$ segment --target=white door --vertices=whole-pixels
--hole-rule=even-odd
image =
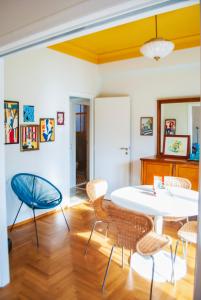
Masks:
[[[130,101],[129,97],[109,97],[105,98],[95,98],[95,137],[94,135],[95,142],[94,156],[95,160],[95,178],[102,178],[107,180],[109,186],[108,195],[114,190],[121,187],[126,186],[130,184]]]

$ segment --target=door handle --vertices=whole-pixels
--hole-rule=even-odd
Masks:
[[[123,150],[128,151],[130,149],[126,147],[121,147],[120,150]]]

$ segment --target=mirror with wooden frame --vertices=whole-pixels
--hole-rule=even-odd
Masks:
[[[191,97],[189,98],[163,99],[157,100],[157,155],[162,155],[163,151],[164,135],[190,135],[190,151],[193,143],[200,143],[200,97]]]

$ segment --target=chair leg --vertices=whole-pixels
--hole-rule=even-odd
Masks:
[[[37,247],[39,247],[38,233],[37,228],[36,220],[35,215],[35,210],[33,207],[34,224],[35,224],[36,240],[37,240]]]
[[[152,267],[152,277],[151,281],[150,294],[149,300],[153,299],[152,298],[152,296],[153,282],[154,278],[155,264],[154,258],[155,257],[151,256],[153,262]]]
[[[21,202],[21,204],[19,208],[13,223],[10,229],[10,233],[12,231],[18,216],[20,211],[23,204],[23,202]]]
[[[101,222],[99,221],[95,221],[92,228],[89,239],[88,239],[84,252],[85,257],[87,254],[89,244],[93,233],[97,223]]]
[[[105,236],[106,240],[108,235],[109,224],[107,224]]]
[[[124,266],[124,248],[122,246],[122,269]]]
[[[171,283],[175,283],[175,279],[174,268],[174,259],[172,245],[170,245],[170,249],[171,259],[172,270],[171,275]]]
[[[66,224],[67,226],[69,232],[70,230],[70,228],[65,215],[63,209],[61,205],[60,206],[61,210]]]
[[[107,266],[106,271],[105,273],[103,282],[102,287],[102,292],[104,289],[107,276],[111,261],[114,248],[116,247],[113,245],[111,251]]]
[[[130,250],[130,268],[131,266],[131,261],[133,252],[134,251]]]
[[[179,243],[179,240],[177,240],[176,243],[174,255],[174,265],[175,263],[177,252],[178,247]]]
[[[187,250],[187,242],[185,242],[182,238],[182,243],[183,257],[185,261],[186,259],[186,258],[187,252],[186,254]]]

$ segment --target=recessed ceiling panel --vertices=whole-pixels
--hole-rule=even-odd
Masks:
[[[148,40],[155,37],[155,17],[148,17],[150,18],[143,19],[108,29],[91,34],[65,42],[50,47],[50,48],[76,57],[87,60],[94,63],[103,63],[140,56],[141,55],[139,49],[142,44]],[[193,47],[200,45],[200,4],[158,15],[158,36],[173,41],[175,44],[175,49],[181,49]]]

